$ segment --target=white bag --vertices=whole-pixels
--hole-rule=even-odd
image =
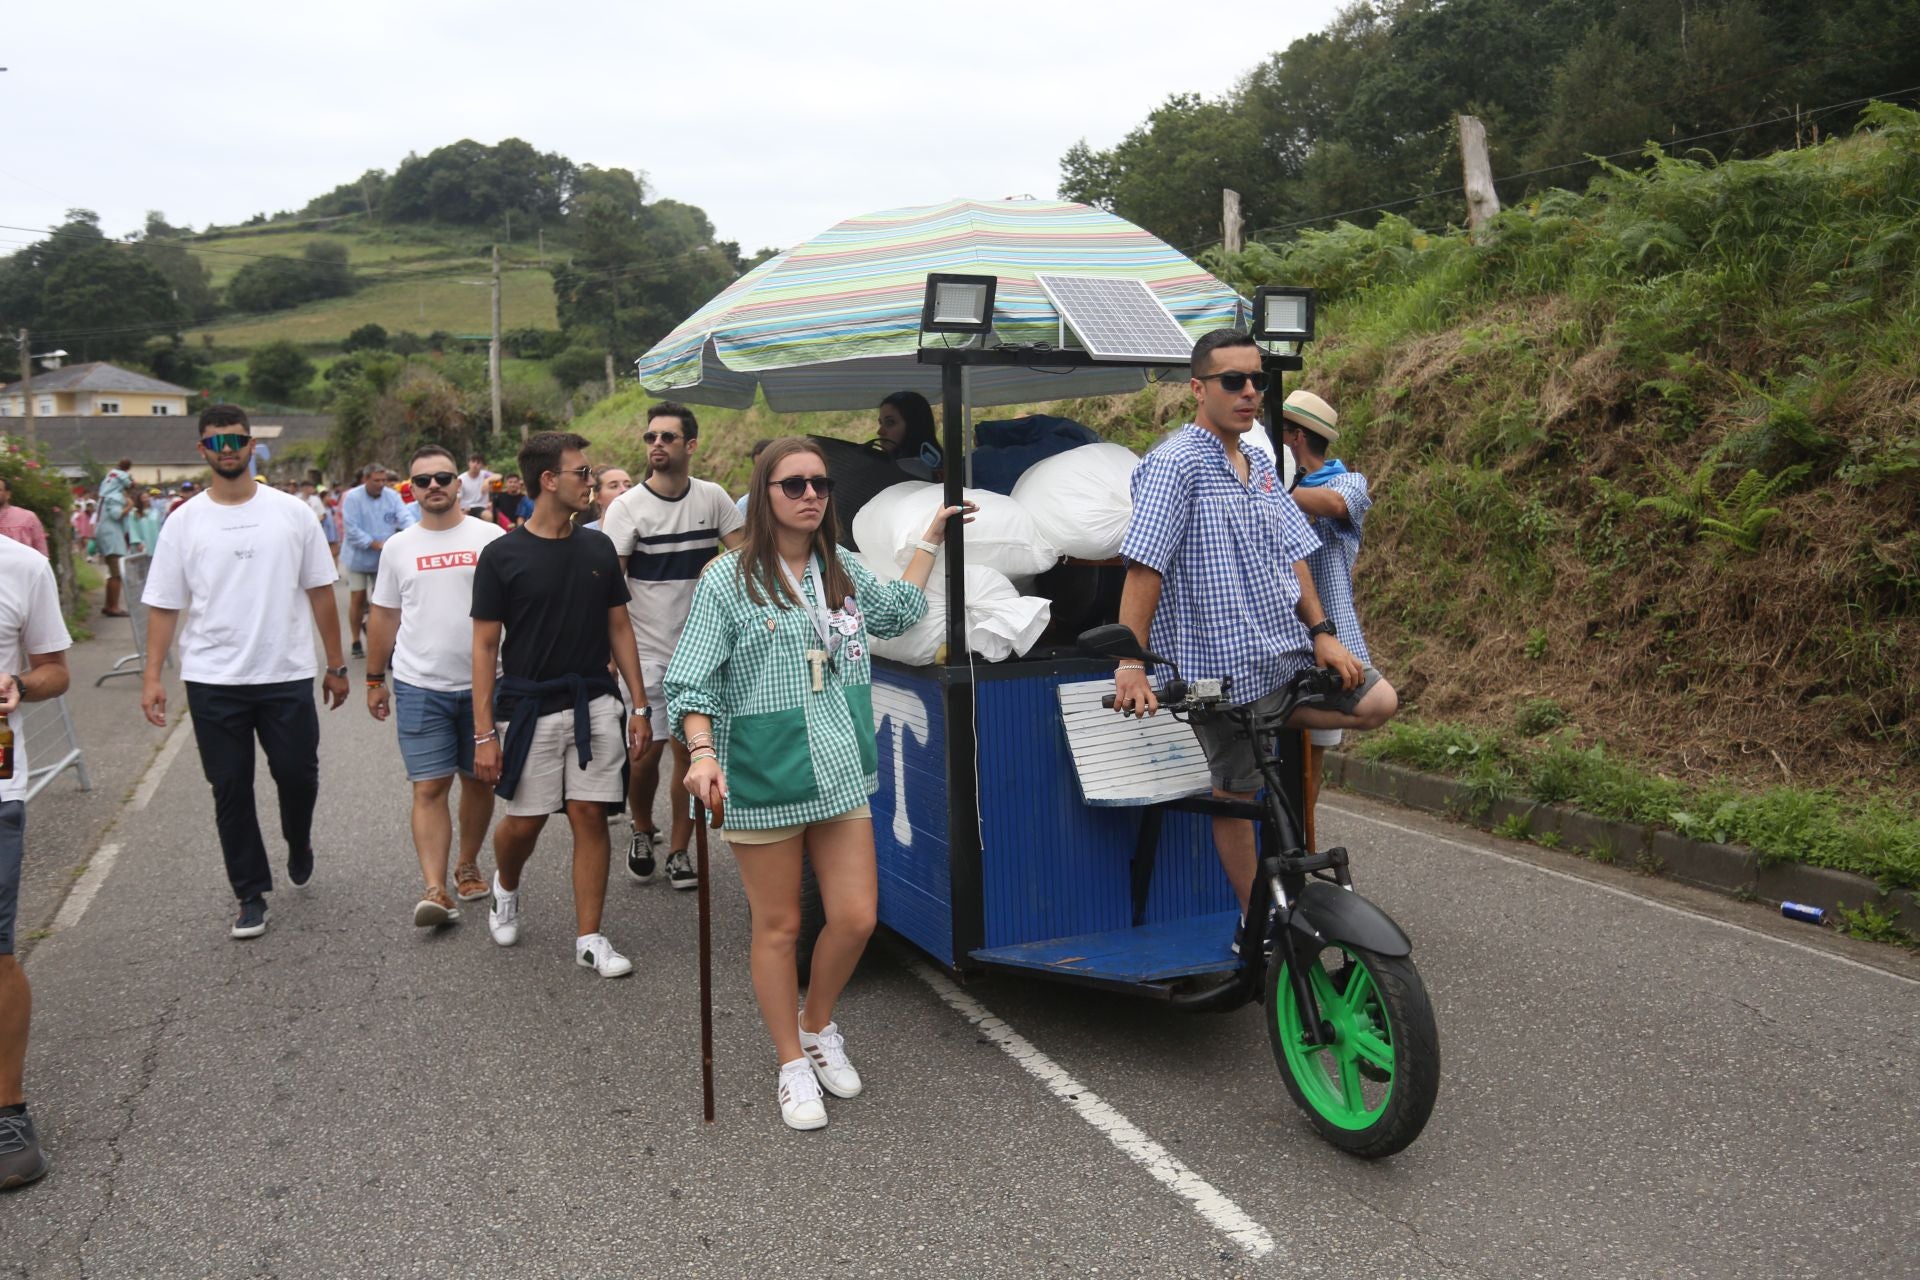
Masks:
[[[854,517],[852,531],[855,544],[876,576],[889,579],[898,578],[915,551],[914,543],[923,536],[942,506],[943,488],[937,483],[908,481],[888,488],[868,500]],[[966,565],[987,567],[1009,577],[1036,575],[1052,567],[1059,557],[1050,543],[1042,537],[1025,508],[1008,496],[989,491],[969,489],[963,495],[980,508],[964,532]],[[935,580],[944,572],[944,552],[936,558]]]
[[[1036,643],[1050,620],[1050,602],[1042,598],[1020,595],[1005,575],[986,566],[967,564],[967,643],[978,660],[991,662],[1026,653]],[[944,573],[937,571],[927,586],[928,613],[903,635],[890,639],[870,638],[870,648],[875,655],[911,665],[932,665],[947,640],[948,612]]]
[[[1063,555],[1098,561],[1118,556],[1131,517],[1130,476],[1140,459],[1124,446],[1107,442],[1082,445],[1039,461],[1020,476],[1011,495],[1030,515],[1040,535]]]

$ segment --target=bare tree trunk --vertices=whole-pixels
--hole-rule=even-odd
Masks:
[[[1470,231],[1477,239],[1485,224],[1501,210],[1495,187],[1488,154],[1485,127],[1476,117],[1459,115],[1458,126]]]
[[[1243,223],[1240,194],[1232,189],[1223,189],[1223,249],[1226,254],[1232,255],[1240,253],[1243,246],[1242,237]]]

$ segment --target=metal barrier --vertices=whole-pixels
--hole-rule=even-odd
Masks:
[[[51,700],[23,704],[20,709],[22,731],[29,768],[24,800],[31,800],[60,774],[70,768],[76,771],[82,791],[92,791],[92,785],[65,695]]]
[[[115,661],[112,669],[96,679],[96,687],[117,676],[140,674],[144,671],[144,661],[147,644],[147,608],[143,601],[144,588],[151,561],[150,553],[125,556],[122,561],[123,595],[129,616],[136,652]],[[163,667],[171,664],[171,657],[163,654]],[[124,670],[130,664],[136,664]]]

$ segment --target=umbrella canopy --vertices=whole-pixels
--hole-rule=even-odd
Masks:
[[[1034,278],[1036,272],[1125,277],[1142,280],[1192,336],[1240,322],[1246,304],[1229,288],[1166,243],[1110,213],[1068,201],[952,201],[851,218],[746,274],[683,322],[638,361],[639,382],[651,392],[698,403],[746,408],[760,389],[777,412],[870,408],[890,392],[911,388],[939,402],[940,370],[917,362],[926,276],[934,271],[997,275],[994,330],[1002,343],[1063,342],[1059,314]],[[1076,368],[974,367],[967,370],[969,401],[977,407],[1137,390],[1147,374],[1137,366]]]

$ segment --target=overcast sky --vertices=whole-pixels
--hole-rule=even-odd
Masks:
[[[344,181],[467,136],[489,144],[512,135],[581,163],[644,170],[653,193],[703,206],[721,235],[748,250],[791,245],[852,214],[955,197],[1054,196],[1060,155],[1079,138],[1110,147],[1171,93],[1220,94],[1266,56],[1333,19],[1335,0],[1194,10],[1168,3],[821,3],[471,2],[143,3],[109,0],[73,7],[45,3],[9,5],[0,50],[0,116],[11,123],[0,146],[0,223],[45,228],[74,206],[95,209],[112,236],[139,228],[149,208],[196,227],[299,206]],[[32,235],[0,229],[1,254]]]

